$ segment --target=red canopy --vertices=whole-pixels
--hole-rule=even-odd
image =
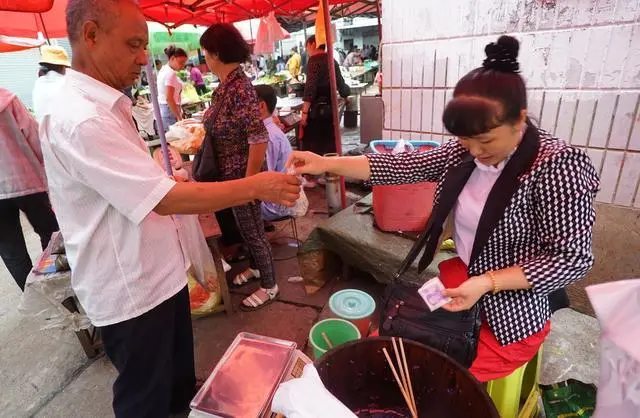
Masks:
[[[273,11],[276,16],[301,19],[303,12],[318,5],[318,0],[139,0],[140,7],[147,19],[161,23],[171,28],[186,24],[194,24],[208,26],[214,23],[225,22],[235,22],[264,16]],[[0,0],[0,35],[29,38],[36,38],[39,31],[49,38],[67,37],[65,15],[67,0]],[[333,5],[351,3],[356,3],[360,0],[329,0],[329,4]],[[49,10],[40,14],[32,11],[45,10],[50,6],[52,1],[54,6]],[[4,10],[18,10],[26,10],[21,12]]]
[[[301,12],[318,5],[318,0],[140,0],[139,3],[142,10],[147,19],[161,23],[171,27],[175,27],[185,24],[194,24],[208,26],[214,23],[230,23],[264,16],[273,11],[276,16],[291,17],[300,17]],[[355,2],[359,0],[328,0],[331,5]]]
[[[62,38],[67,36],[65,13],[67,0],[31,0],[27,1],[19,0],[0,0],[0,35],[28,38],[36,38],[39,31],[50,38]],[[53,6],[50,10],[42,13],[7,11],[2,11],[9,9],[15,10],[19,8],[26,11],[41,10],[46,10],[46,5],[50,6],[53,1]]]

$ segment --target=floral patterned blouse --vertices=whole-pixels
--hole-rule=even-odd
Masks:
[[[205,114],[204,119],[204,124],[206,131],[205,141],[211,141],[217,155],[217,165],[222,175],[221,180],[231,180],[245,177],[250,145],[268,143],[268,133],[260,115],[258,96],[253,86],[240,67],[229,73],[228,79],[217,88],[212,96],[212,104]],[[217,116],[213,114],[213,110],[219,107]]]

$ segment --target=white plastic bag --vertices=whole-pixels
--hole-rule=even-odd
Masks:
[[[619,281],[590,286],[586,288],[587,293],[601,325],[601,362],[596,407],[593,418],[607,418],[611,417],[622,418],[640,417],[640,344],[640,329],[637,325],[640,321],[640,279]]]
[[[392,155],[395,155],[406,152],[413,152],[415,149],[413,145],[409,142],[403,139],[400,139],[392,151]]]
[[[214,292],[218,289],[217,280],[217,272],[211,252],[207,244],[197,215],[174,215],[173,217],[176,225],[180,242],[185,260],[185,271],[193,276],[202,286],[206,290],[210,292]]]
[[[309,202],[307,197],[302,186],[301,185],[300,191],[300,195],[295,204],[290,210],[293,217],[298,218],[303,217],[307,214],[309,207]]]
[[[352,412],[325,388],[313,364],[308,364],[304,367],[302,376],[297,379],[293,379],[281,384],[275,394],[272,404],[272,411],[283,415],[289,418],[356,418],[356,415]]]

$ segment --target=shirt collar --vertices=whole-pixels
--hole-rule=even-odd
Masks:
[[[98,102],[101,102],[112,109],[119,100],[126,97],[123,93],[89,76],[85,74],[71,69],[67,69],[65,75],[68,79],[89,96]]]
[[[482,163],[476,159],[474,159],[474,161],[478,169],[485,172],[494,173],[501,173],[509,160],[512,156],[514,154],[515,150],[511,153],[502,161],[496,166],[491,165],[491,166],[486,165]]]
[[[269,117],[262,120],[266,126],[272,125],[276,124],[275,123],[272,116]]]

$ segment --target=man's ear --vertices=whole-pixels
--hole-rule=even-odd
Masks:
[[[97,36],[98,29],[98,25],[95,21],[89,20],[84,23],[82,27],[82,36],[86,44],[91,47],[95,45]]]

